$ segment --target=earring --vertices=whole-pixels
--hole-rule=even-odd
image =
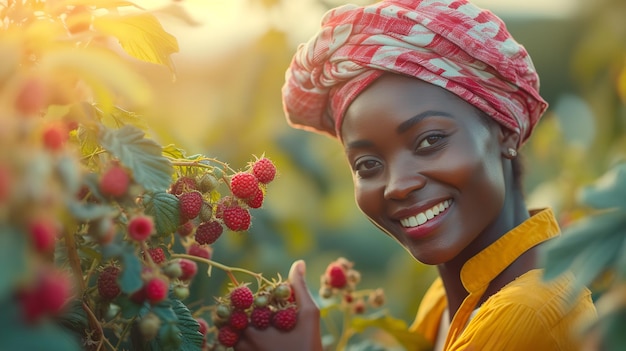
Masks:
[[[508,156],[512,158],[515,158],[517,156],[517,152],[516,149],[512,148],[508,148]]]

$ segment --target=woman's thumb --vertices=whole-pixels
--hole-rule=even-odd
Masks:
[[[288,278],[293,289],[297,304],[300,306],[305,305],[314,304],[313,299],[307,287],[305,278],[306,268],[306,263],[302,260],[298,260],[293,263],[289,272]]]

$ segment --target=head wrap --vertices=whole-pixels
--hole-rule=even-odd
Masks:
[[[533,64],[525,48],[514,40],[501,20],[489,11],[481,9],[464,0],[384,0],[369,6],[344,5],[328,11],[323,18],[320,31],[306,43],[299,46],[286,73],[286,81],[282,89],[284,110],[289,124],[294,127],[325,134],[340,138],[340,128],[345,111],[360,92],[385,72],[390,72],[415,77],[448,90],[483,111],[500,124],[520,134],[521,143],[525,142],[548,105],[539,94],[539,80]]]

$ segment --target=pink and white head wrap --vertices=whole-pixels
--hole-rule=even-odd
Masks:
[[[450,91],[481,110],[502,125],[520,134],[521,143],[525,142],[533,128],[547,108],[547,103],[539,94],[539,80],[533,64],[525,48],[514,40],[501,20],[490,11],[481,9],[465,0],[384,0],[368,6],[345,5],[331,10],[322,18],[321,31],[305,44],[300,45],[286,73],[286,81],[282,89],[284,110],[289,124],[295,127],[340,138],[340,129],[344,113],[355,97],[385,71],[415,77]]]

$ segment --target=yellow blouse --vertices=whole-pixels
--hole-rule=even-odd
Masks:
[[[560,231],[551,209],[545,209],[532,213],[531,217],[465,263],[460,273],[462,282],[469,294],[452,319],[444,347],[444,351],[473,350],[479,351],[502,350],[533,350],[537,351],[552,350],[579,350],[580,341],[573,334],[579,322],[597,318],[595,307],[591,299],[591,292],[586,288],[572,304],[568,297],[568,292],[573,283],[573,274],[566,274],[548,283],[542,281],[542,271],[538,269],[527,272],[505,286],[497,293],[488,298],[480,307],[476,305],[486,290],[490,282],[523,253],[540,243],[559,235]],[[442,315],[447,307],[446,295],[441,279],[437,279],[428,290],[421,303],[411,330],[422,335],[434,344],[438,333]],[[470,319],[473,311],[479,307],[477,313]]]

